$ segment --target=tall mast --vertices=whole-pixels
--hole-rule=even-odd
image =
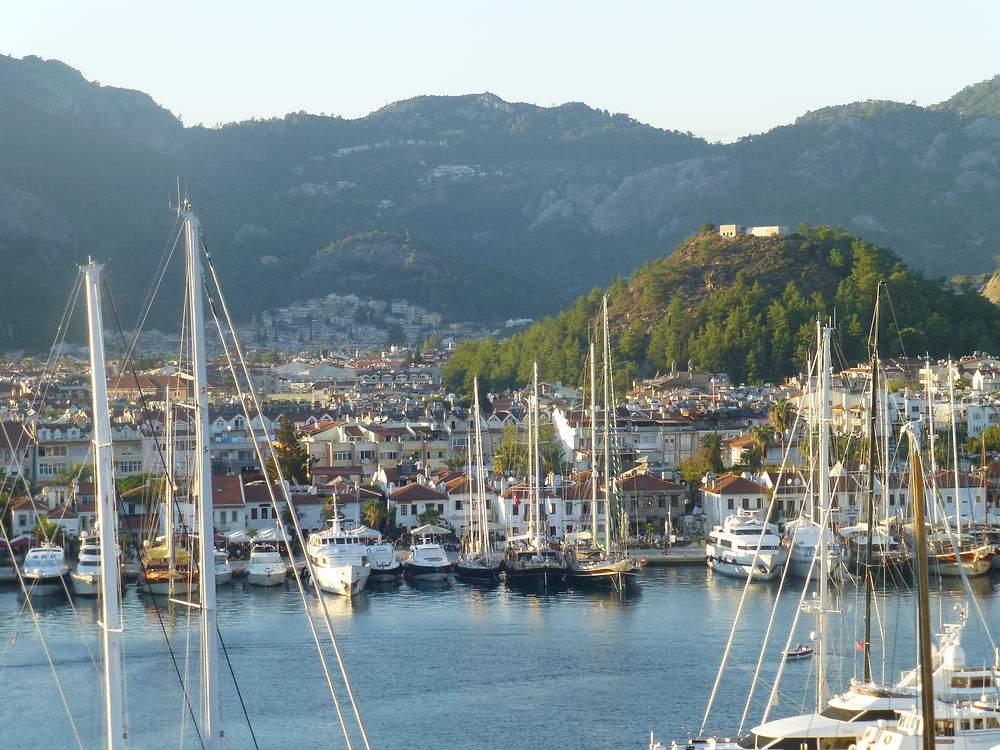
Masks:
[[[483,463],[482,438],[480,419],[480,410],[478,377],[474,377],[474,392],[473,417],[475,421],[475,428],[473,434],[476,466],[475,491],[478,496],[473,500],[475,512],[474,514],[479,522],[478,543],[478,553],[483,554],[489,552],[489,532],[487,515],[485,511],[485,485]]]
[[[910,461],[910,490],[912,494],[915,532],[916,577],[918,597],[918,643],[921,711],[923,724],[922,739],[922,750],[935,750],[934,696],[932,652],[931,641],[927,542],[925,520],[923,475],[919,443],[912,431],[908,429]]]
[[[874,583],[872,571],[872,550],[875,519],[874,483],[875,477],[877,401],[878,390],[879,328],[879,309],[881,282],[877,288],[873,324],[873,344],[871,362],[871,368],[868,437],[867,504],[867,538],[865,556],[865,577],[864,653],[863,677],[866,684],[872,682],[871,663],[871,616],[873,587]]]
[[[174,582],[174,572],[176,565],[176,557],[174,545],[175,532],[174,527],[174,481],[173,477],[174,467],[174,427],[169,384],[165,394],[165,430],[166,434],[165,469],[165,507],[164,534],[168,552],[168,591],[172,595]]]
[[[103,265],[90,262],[84,269],[86,289],[93,403],[95,474],[97,486],[97,507],[101,564],[101,611],[104,658],[105,716],[106,746],[109,750],[118,750],[125,747],[125,738],[123,712],[121,627],[119,564],[117,549],[117,518],[113,477],[113,452],[108,404],[101,306],[101,288]]]
[[[932,497],[937,497],[937,469],[935,451],[936,434],[931,389],[930,354],[925,356],[925,391],[927,407],[927,419],[929,454],[929,459],[931,474]],[[938,517],[937,502],[932,505],[932,515],[935,522]]]
[[[819,445],[819,508],[821,521],[819,529],[816,553],[819,557],[819,597],[817,617],[817,628],[819,647],[817,666],[817,712],[822,711],[825,706],[828,694],[826,675],[826,641],[827,637],[826,614],[828,607],[828,555],[826,527],[830,507],[829,486],[829,430],[831,418],[830,407],[830,327],[821,326],[821,342],[820,371],[821,393]]]
[[[948,362],[949,402],[950,424],[953,460],[954,489],[956,533],[956,541],[961,533],[961,500],[960,483],[955,413],[955,402],[954,379],[952,375],[952,361],[950,356]],[[972,492],[966,491],[970,501],[970,523],[974,522],[973,511]]]
[[[590,367],[590,390],[591,454],[591,538],[593,543],[597,545],[598,521],[597,504],[598,500],[597,487],[597,425],[595,348],[592,340],[589,347]]]
[[[201,633],[203,732],[206,750],[219,750],[223,733],[222,729],[219,693],[216,593],[214,582],[214,531],[211,486],[211,462],[209,440],[207,382],[207,364],[205,345],[200,221],[185,201],[182,215],[184,219],[190,325],[191,329],[192,359],[195,415],[195,494],[197,501],[197,524],[199,540],[199,572],[201,604]]]
[[[602,305],[603,329],[603,363],[604,375],[603,379],[604,393],[604,471],[605,493],[605,550],[610,554],[612,537],[611,530],[611,502],[612,498],[611,449],[610,442],[613,436],[609,435],[610,414],[612,394],[611,387],[610,349],[608,323],[607,297],[605,294]]]
[[[538,366],[536,361],[533,365],[532,406],[533,419],[532,424],[533,438],[532,442],[533,448],[531,454],[532,468],[535,478],[535,494],[534,498],[536,523],[535,528],[535,540],[536,550],[541,551],[541,541],[544,535],[542,525],[545,519],[541,495],[541,487],[542,483],[540,457],[540,428],[539,424],[540,416],[538,385]]]

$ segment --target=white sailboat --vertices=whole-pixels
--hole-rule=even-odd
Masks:
[[[472,416],[475,421],[472,445],[469,452],[470,460],[469,482],[470,492],[470,529],[462,540],[462,547],[454,566],[455,573],[459,579],[470,582],[492,584],[498,582],[500,578],[502,555],[495,550],[490,536],[489,519],[486,509],[486,489],[483,462],[481,419],[478,384],[478,377],[474,377],[474,398]]]
[[[574,586],[610,588],[621,591],[636,580],[638,567],[629,556],[622,542],[627,522],[619,513],[618,476],[612,465],[612,448],[617,449],[617,437],[615,428],[610,343],[608,325],[607,298],[604,296],[602,308],[603,328],[603,462],[604,498],[599,504],[597,495],[598,485],[596,384],[596,372],[594,346],[590,347],[591,412],[591,523],[590,534],[566,546],[567,578]],[[603,540],[598,521],[599,507],[603,507]]]
[[[830,482],[829,430],[831,421],[830,398],[830,330],[817,323],[817,337],[818,408],[814,408],[814,417],[818,431],[818,441],[815,480],[816,485],[815,492],[809,494],[810,500],[809,507],[803,509],[802,516],[786,525],[789,535],[788,569],[790,574],[798,578],[814,580],[822,576],[839,575],[843,567],[842,548],[827,521],[831,506]]]

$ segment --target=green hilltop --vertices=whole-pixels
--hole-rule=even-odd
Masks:
[[[610,325],[619,386],[633,377],[652,375],[691,363],[699,369],[727,372],[737,382],[764,382],[802,371],[815,344],[815,319],[834,318],[840,366],[865,361],[878,281],[887,283],[881,337],[881,356],[958,355],[979,349],[996,350],[1000,341],[1000,310],[969,286],[957,286],[944,280],[930,279],[908,268],[893,251],[871,244],[840,229],[804,225],[786,237],[722,236],[712,230],[687,239],[668,257],[650,261],[635,271],[628,282],[618,278],[606,290],[598,289],[578,298],[568,309],[502,341],[491,339],[462,343],[442,372],[450,390],[469,391],[473,376],[478,374],[490,390],[519,387],[529,379],[533,361],[538,360],[542,378],[580,384],[589,340],[597,325],[602,295],[608,295]]]

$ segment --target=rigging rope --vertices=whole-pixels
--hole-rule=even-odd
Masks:
[[[249,385],[252,381],[232,321],[211,256],[203,245],[203,250],[226,324],[233,341],[233,352],[227,343],[215,306],[215,300],[205,282],[209,306],[219,331],[226,358],[233,373],[241,405],[246,410],[248,393],[244,393],[233,363],[234,352],[241,367],[243,376]],[[348,696],[354,717],[366,750],[372,750],[369,741],[334,632],[331,618],[322,592],[316,587],[317,597],[320,603],[327,631],[338,665],[343,685]],[[305,541],[280,464],[275,458],[273,463],[297,537],[305,552]],[[297,566],[293,564],[293,573],[312,629],[312,624],[304,589]],[[317,640],[317,646],[338,714],[341,715],[338,699],[329,676],[325,657]],[[255,437],[251,417],[247,414],[247,427],[262,466],[265,466],[260,442]],[[249,398],[264,427],[264,416],[255,392],[250,387]],[[278,507],[270,477],[265,478],[273,508],[277,513]],[[277,456],[270,435],[265,428],[263,436],[271,456]],[[311,579],[315,582],[313,565],[308,554],[304,554],[305,563]],[[341,723],[348,749],[354,747],[341,716]],[[290,559],[292,559],[291,543],[287,534],[282,534]]]

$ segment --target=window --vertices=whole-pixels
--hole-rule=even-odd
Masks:
[[[440,504],[438,504],[437,507],[438,512],[443,513],[444,511],[444,504],[442,503]]]
[[[658,496],[657,501],[658,499],[658,507],[662,509],[663,508],[665,508],[666,502],[666,500],[664,496]]]
[[[268,507],[266,506],[260,506],[260,518],[265,519],[269,518]]]
[[[454,507],[456,511],[461,510],[462,508],[462,501],[460,500],[455,500],[454,503]]]
[[[728,509],[733,511],[734,507],[734,499],[730,498],[729,500],[728,498]]]
[[[19,526],[23,527],[27,526],[27,515],[25,514],[19,514]]]
[[[571,502],[566,502],[565,505],[565,515],[567,516],[571,516],[573,512],[573,503]]]
[[[237,520],[237,512],[238,511],[235,510],[231,511],[231,521],[234,522]]]
[[[332,452],[332,461],[351,461],[351,453],[346,451]]]
[[[417,504],[413,504],[409,507],[411,507],[411,515],[417,515]]]
[[[251,508],[251,519],[255,521],[258,517],[258,509],[256,508]]]
[[[135,503],[129,503],[128,506],[128,512],[130,515],[136,513],[136,507]]]
[[[514,503],[512,506],[512,515],[519,515],[520,507],[519,503]]]
[[[557,504],[554,502],[550,502],[549,505],[549,514],[554,515],[557,513]]]
[[[399,511],[402,516],[408,515],[408,507],[405,505],[401,505],[397,507],[399,507]]]
[[[492,506],[492,502],[491,499],[486,499],[485,503],[487,508],[485,509],[490,510]]]

